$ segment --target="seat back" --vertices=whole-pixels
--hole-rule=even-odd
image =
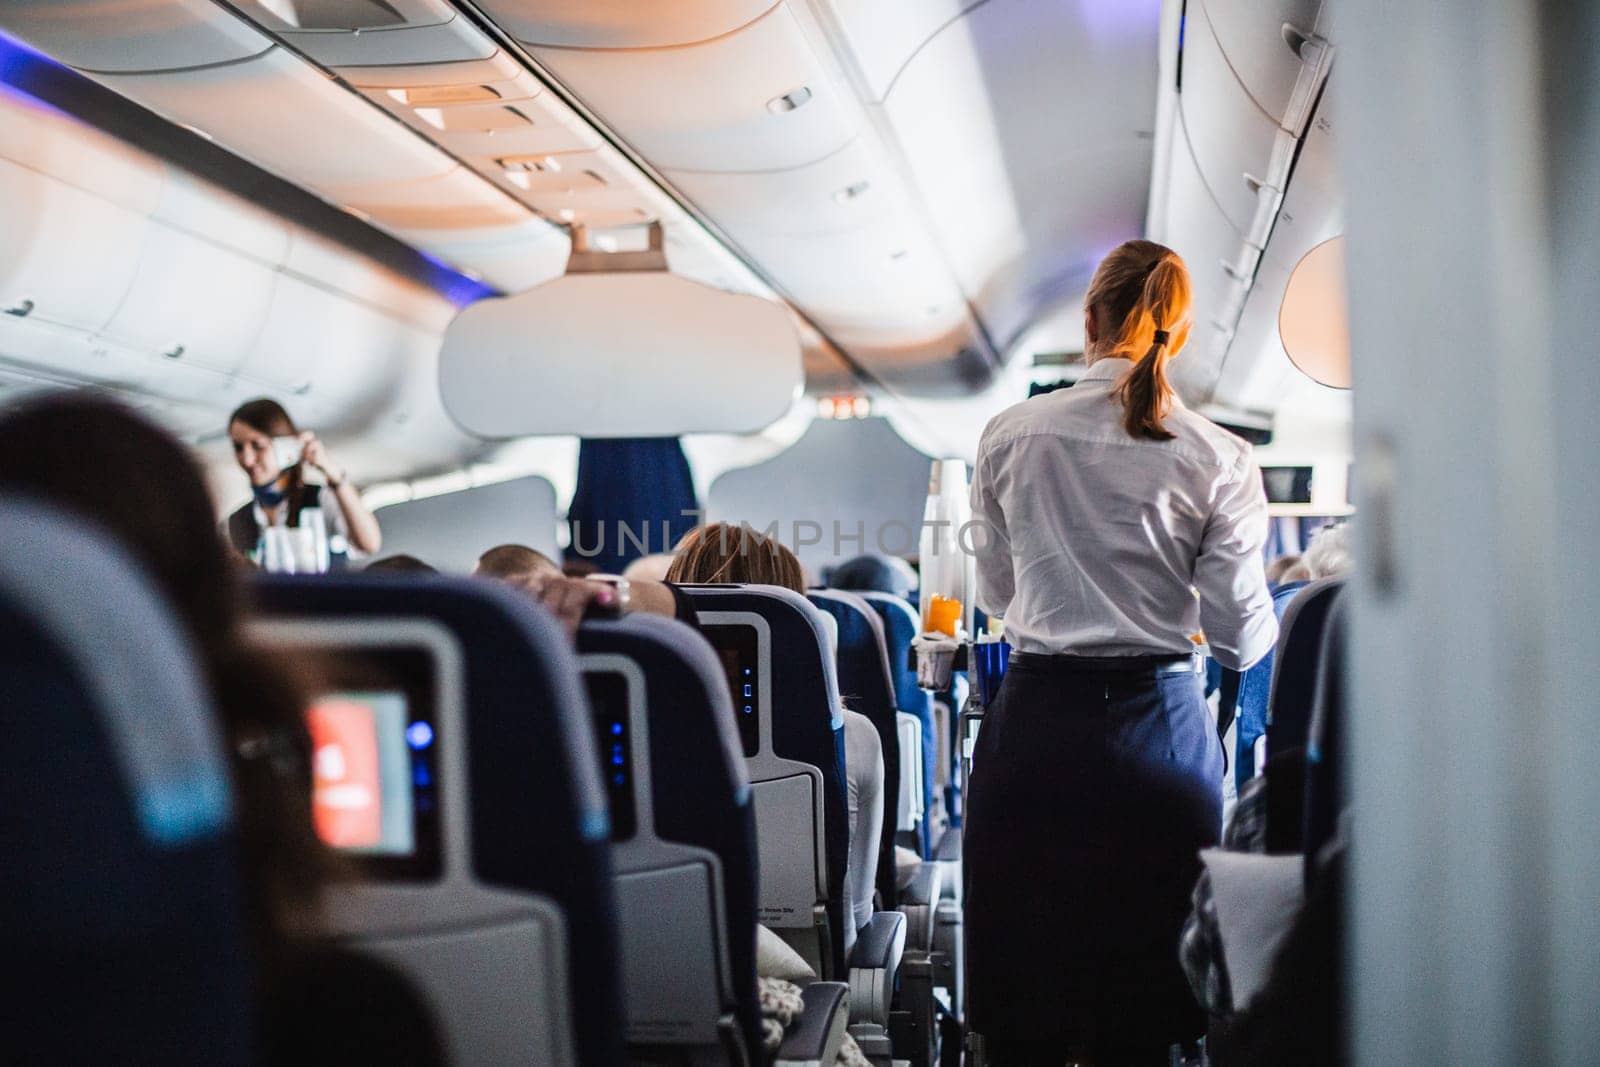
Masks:
[[[1346,719],[1345,692],[1345,655],[1349,609],[1348,601],[1340,598],[1331,608],[1325,629],[1314,709],[1306,751],[1305,813],[1303,840],[1309,870],[1314,866],[1318,853],[1336,834],[1339,817],[1345,806],[1344,762]]]
[[[875,885],[887,907],[893,907],[896,897],[894,844],[902,787],[902,769],[896,692],[890,671],[883,626],[878,614],[859,595],[850,592],[823,589],[810,591],[806,597],[813,605],[834,618],[838,631],[836,662],[839,690],[845,706],[865,716],[875,726],[883,752],[885,816],[881,828]]]
[[[560,628],[526,598],[489,583],[431,577],[371,579],[263,579],[255,591],[268,618],[256,628],[263,641],[316,654],[329,691],[311,709],[319,779],[318,826],[325,837],[367,850],[351,857],[361,877],[329,894],[328,934],[397,966],[430,1004],[453,1062],[623,1063],[623,1027],[606,810],[587,706],[575,658]],[[380,815],[365,825],[345,807],[376,791]]]
[[[1268,756],[1306,745],[1323,640],[1329,613],[1344,584],[1342,577],[1314,581],[1303,588],[1285,608],[1280,626],[1280,636],[1275,652],[1267,715]]]
[[[751,794],[723,665],[708,645],[685,624],[641,613],[621,620],[585,623],[579,633],[580,662],[588,679],[602,774],[609,795],[629,1042],[637,1046],[667,1045],[729,1050],[721,1062],[742,1062],[760,1047],[760,1016],[754,958],[756,915],[756,843]],[[747,1051],[732,1056],[734,1044]]]
[[[202,668],[193,658],[188,635],[130,556],[81,524],[36,504],[6,499],[0,507],[0,726],[6,738],[0,782],[0,941],[8,1026],[1,1042],[8,1062],[95,1062],[113,1056],[124,1063],[253,1063],[250,982],[228,763]]]
[[[844,975],[845,880],[848,836],[838,685],[820,613],[802,596],[781,587],[754,585],[682,586],[696,608],[699,624],[726,666],[755,810],[759,860],[759,920],[790,942],[826,980]]]
[[[915,830],[920,840],[920,852],[926,859],[931,853],[931,835],[928,817],[932,807],[938,748],[938,740],[935,730],[932,694],[918,687],[915,669],[910,660],[911,644],[919,629],[916,610],[905,600],[887,593],[862,592],[857,594],[878,616],[882,626],[890,674],[894,685],[896,705],[899,711],[914,718],[919,736],[917,786],[908,809],[900,820],[899,830]]]

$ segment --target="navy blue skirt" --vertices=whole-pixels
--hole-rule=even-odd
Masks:
[[[1013,662],[980,730],[975,753],[964,844],[969,1021],[988,1041],[1058,1044],[1106,1063],[1158,1062],[1170,1043],[1195,1040],[1205,1032],[1205,1016],[1194,1001],[1178,963],[1178,938],[1200,867],[1197,852],[1219,841],[1223,755],[1203,694],[1202,677],[1191,673],[1055,672]]]

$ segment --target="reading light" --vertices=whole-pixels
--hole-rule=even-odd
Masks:
[[[444,118],[440,108],[415,108],[414,112],[420,119],[443,132],[446,128]]]
[[[813,93],[807,86],[802,86],[797,89],[768,101],[767,108],[772,114],[782,114],[795,110],[811,100]]]
[[[576,219],[576,213],[574,209],[570,208],[561,208],[558,213],[560,218],[564,221],[570,222]]]

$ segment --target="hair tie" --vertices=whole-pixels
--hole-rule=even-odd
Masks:
[[[1169,332],[1161,329],[1156,329],[1153,335],[1155,344],[1160,345],[1166,345],[1169,339]]]

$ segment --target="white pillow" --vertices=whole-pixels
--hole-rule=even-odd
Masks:
[[[757,924],[756,968],[758,977],[781,979],[803,985],[817,980],[817,975],[800,955],[777,935],[763,925]]]

